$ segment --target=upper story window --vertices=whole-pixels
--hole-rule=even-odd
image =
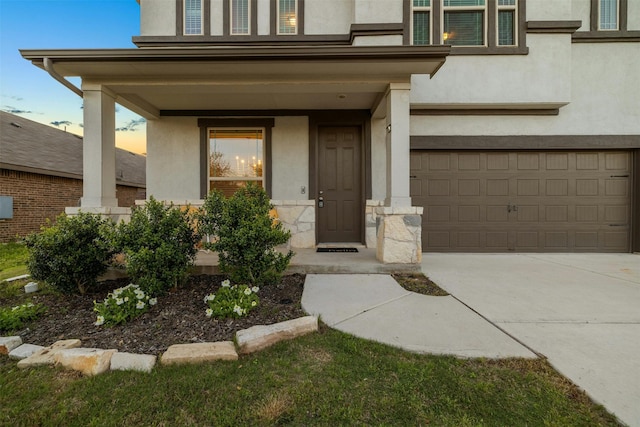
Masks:
[[[486,38],[485,22],[486,18],[486,7],[485,0],[444,0],[443,9],[443,37],[444,43],[456,46],[484,46]]]
[[[448,44],[458,48],[464,48],[464,53],[471,53],[470,49],[481,47],[489,48],[493,53],[499,53],[497,48],[506,53],[505,47],[510,47],[513,54],[523,40],[521,24],[524,20],[523,13],[520,9],[521,0],[411,0],[410,18],[410,43],[415,45]]]
[[[230,15],[231,25],[230,29],[231,35],[249,35],[250,33],[251,12],[249,0],[230,0],[231,4],[230,11]]]
[[[619,29],[619,0],[599,0],[598,9],[598,30],[614,30],[614,31]]]
[[[184,5],[183,18],[184,16],[183,29],[184,35],[203,35],[203,13],[202,0],[184,0]]]
[[[278,0],[278,6],[277,10],[278,16],[277,18],[278,22],[278,34],[297,34],[298,0]]]

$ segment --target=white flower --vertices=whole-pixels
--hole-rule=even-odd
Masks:
[[[236,305],[235,304],[233,311],[236,313],[241,316],[242,314],[242,308],[240,306]]]
[[[252,292],[254,293],[258,293],[259,289],[259,287],[255,286],[251,288]]]
[[[122,305],[124,302],[125,301],[121,298],[117,298],[116,300],[116,304],[118,305]]]
[[[97,320],[94,324],[94,325],[99,326],[104,324],[105,320],[103,316],[99,315],[98,317],[97,315]]]
[[[252,292],[250,288],[246,288],[244,291],[244,294],[248,296],[251,295]]]
[[[157,304],[157,298],[152,298],[148,300],[149,305],[154,306]]]
[[[128,302],[129,301],[129,297],[125,297],[124,300],[124,302]]]
[[[206,303],[209,301],[213,301],[215,299],[215,295],[213,294],[208,294],[210,295],[205,295],[204,300],[205,304]]]
[[[253,307],[257,306],[257,302],[256,301],[252,301],[251,306]]]
[[[206,310],[206,316],[208,317],[212,317],[213,313],[213,310],[210,308]]]
[[[143,309],[145,307],[145,303],[142,301],[138,301],[136,305],[136,308],[139,309]]]
[[[228,280],[224,280],[221,285],[223,286],[221,287],[230,287],[230,280],[226,279]]]
[[[124,288],[119,288],[113,291],[113,296],[118,296],[123,292]]]

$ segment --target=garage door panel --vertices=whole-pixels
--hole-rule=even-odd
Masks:
[[[492,252],[514,251],[531,252],[541,251],[560,252],[584,251],[601,252],[624,252],[629,251],[631,155],[626,152],[441,152],[413,151],[412,155],[411,192],[414,204],[425,208],[423,219],[423,251],[445,251]]]

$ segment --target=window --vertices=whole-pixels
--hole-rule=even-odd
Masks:
[[[278,34],[297,34],[298,0],[278,0],[277,16],[278,24]]]
[[[183,22],[184,35],[201,35],[203,34],[202,30],[203,26],[202,0],[184,0],[184,24]]]
[[[516,0],[498,0],[498,12],[497,16],[498,20],[498,29],[497,34],[499,46],[508,46],[517,45],[516,40],[517,34],[515,25],[517,13],[516,12]]]
[[[249,182],[254,182],[264,187],[264,128],[209,128],[208,132],[209,154],[209,191],[216,189],[222,191],[225,196],[230,196]]]
[[[416,45],[430,45],[448,44],[456,47],[451,53],[470,54],[483,53],[476,48],[484,47],[488,53],[500,54],[505,53],[526,53],[526,47],[521,47],[525,42],[525,28],[521,27],[524,20],[524,2],[520,0],[405,0],[405,21],[408,28],[405,37],[405,43]]]
[[[231,35],[250,35],[250,14],[251,12],[249,4],[249,0],[230,0],[231,4],[230,12],[231,26]]]
[[[444,0],[443,17],[443,39],[446,44],[450,44],[456,46],[481,46],[485,45],[485,8],[486,10],[485,0]]]
[[[413,0],[413,6],[412,29],[411,31],[412,35],[412,44],[417,45],[427,45],[431,44],[431,18],[432,14],[431,7],[431,0]]]
[[[618,24],[619,20],[619,0],[599,0],[598,11],[598,30],[618,30],[619,28]]]

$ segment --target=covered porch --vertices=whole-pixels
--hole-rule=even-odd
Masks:
[[[361,206],[356,214],[361,220],[358,242],[375,251],[377,260],[387,264],[419,263],[421,259],[420,208],[412,207],[409,184],[409,132],[411,75],[416,74],[433,74],[443,65],[450,48],[439,46],[317,46],[297,47],[240,47],[226,48],[79,50],[22,51],[21,55],[84,98],[84,187],[80,207],[69,208],[68,212],[89,211],[126,219],[127,209],[118,208],[115,193],[115,103],[119,104],[148,119],[148,132],[147,195],[168,201],[198,204],[210,187],[205,171],[208,161],[206,127],[192,124],[216,120],[260,119],[279,117],[307,117],[308,122],[299,134],[308,134],[297,146],[304,157],[304,167],[297,171],[299,180],[291,183],[285,170],[291,166],[277,157],[288,148],[271,153],[269,145],[265,149],[264,185],[282,215],[303,205],[312,228],[296,250],[312,248],[323,239],[318,237],[322,197],[315,129],[309,123],[331,110],[335,116],[347,111],[364,113],[366,118],[362,123],[362,188],[356,193]],[[183,174],[179,176],[169,173],[172,164],[185,163]],[[72,76],[82,77],[82,88],[74,87],[66,78]],[[302,190],[294,195],[291,186]],[[281,139],[292,139],[290,135],[280,135]],[[173,153],[187,153],[177,158]],[[191,123],[187,129],[182,123]]]

